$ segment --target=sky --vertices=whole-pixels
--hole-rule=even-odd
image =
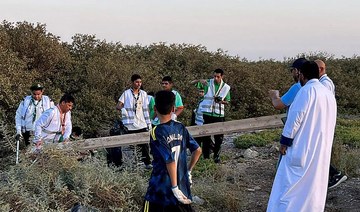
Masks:
[[[0,0],[0,19],[12,22],[22,22],[39,23],[46,24],[48,32],[60,37],[62,41],[71,42],[71,37],[78,33],[82,34],[95,35],[97,39],[104,40],[108,42],[120,42],[125,45],[139,44],[144,46],[160,42],[182,44],[182,43],[205,46],[209,52],[221,49],[230,55],[251,60],[273,59],[282,61],[284,58],[295,57],[299,54],[304,53],[324,52],[335,57],[351,57],[355,55],[360,55],[360,0],[304,0],[300,1],[288,0],[155,0]]]

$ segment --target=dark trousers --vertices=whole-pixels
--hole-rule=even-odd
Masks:
[[[215,142],[213,150],[214,154],[214,159],[217,158],[219,158],[220,154],[221,147],[223,140],[224,135],[222,134],[218,134],[220,135],[214,135],[214,138]],[[211,140],[211,136],[206,136],[199,139],[203,143],[203,145],[202,149],[204,158],[209,158],[210,156]],[[224,117],[215,117],[203,114],[204,124],[207,124],[219,122],[224,122]]]
[[[30,138],[33,134],[33,132],[28,131],[24,131],[26,132],[22,133],[22,135],[24,139],[25,144],[26,146],[30,145]]]
[[[334,166],[330,164],[329,175],[329,179],[335,176],[335,175],[339,174],[339,172]]]
[[[137,152],[141,152],[141,156],[140,160],[146,165],[147,165],[151,164],[151,161],[149,148],[149,144],[138,144],[140,145],[136,145],[135,150],[136,150],[135,153],[136,153],[135,157],[138,157]],[[124,134],[132,134],[136,133],[147,132],[147,129],[145,128],[138,130],[129,130]]]
[[[191,204],[183,204],[171,205],[165,206],[160,204],[152,203],[148,201],[145,201],[144,203],[143,212],[194,212],[194,211],[191,206]]]
[[[106,149],[107,151],[107,161],[108,165],[112,164],[116,166],[121,166],[123,162],[122,150],[121,147],[113,147],[115,148],[110,148]],[[151,160],[149,150],[149,144],[140,144],[136,146],[135,151],[136,152],[141,152],[141,156],[140,160],[146,165],[147,165],[151,164]],[[146,132],[147,130],[145,127],[144,129],[127,131],[126,130],[125,134],[131,134],[143,132]],[[137,157],[137,154],[135,154],[135,157]]]
[[[122,157],[122,151],[121,147],[115,147],[113,148],[108,148],[106,149],[107,153],[107,164],[109,165],[113,165],[119,167],[121,166],[123,162]]]

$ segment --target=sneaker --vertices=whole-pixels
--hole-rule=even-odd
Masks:
[[[149,169],[148,170],[153,168],[152,164],[147,164],[146,166],[145,164],[145,169]]]
[[[347,176],[346,175],[342,175],[341,172],[340,173],[330,178],[328,184],[328,189],[331,189],[337,186],[341,183],[347,180]]]
[[[214,163],[220,163],[221,161],[220,157],[215,157],[214,159]]]

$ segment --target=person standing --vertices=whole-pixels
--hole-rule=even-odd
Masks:
[[[33,84],[30,88],[32,94],[24,98],[19,105],[16,114],[15,118],[16,132],[16,137],[15,135],[16,140],[23,138],[27,147],[30,143],[30,137],[34,135],[35,127],[35,121],[37,121],[43,112],[50,108],[54,106],[53,102],[48,96],[44,95],[43,96],[44,88],[41,84]]]
[[[192,113],[192,117],[191,126],[196,125],[200,126],[204,124],[204,122],[203,115],[199,106],[200,106],[200,104],[204,99],[204,90],[202,89],[198,89],[198,103]]]
[[[33,143],[35,143],[38,149],[44,144],[65,142],[69,141],[72,131],[71,115],[71,111],[75,103],[75,100],[73,96],[69,94],[64,94],[61,98],[58,105],[45,111],[39,118],[35,123],[35,130]]]
[[[281,144],[280,151],[283,157],[277,170],[270,196],[267,209],[268,212],[289,211],[323,211],[325,207],[326,196],[327,192],[327,184],[333,138],[335,129],[337,110],[337,106],[335,98],[333,94],[319,82],[319,72],[317,64],[312,61],[307,61],[299,68],[299,81],[303,87],[299,91],[289,109],[288,113],[288,117],[283,130],[280,141]]]
[[[160,120],[160,124],[154,127],[151,131],[150,140],[151,152],[154,158],[153,163],[154,166],[151,175],[148,188],[145,197],[143,212],[162,211],[193,211],[191,204],[192,199],[190,187],[192,182],[191,177],[191,173],[201,154],[201,149],[182,123],[172,120],[171,114],[174,109],[175,97],[174,92],[163,90],[156,93],[155,98],[155,109],[157,116]],[[189,165],[187,165],[187,148],[191,153],[191,157]]]
[[[198,89],[204,89],[204,99],[199,106],[201,111],[203,115],[204,124],[207,124],[225,121],[225,105],[229,104],[230,100],[230,86],[223,81],[224,73],[223,69],[215,69],[213,75],[213,79],[205,80],[196,80],[192,82],[195,83],[200,82]],[[223,134],[213,136],[215,141],[213,153],[214,152],[213,158],[215,163],[220,163],[220,153],[221,147],[223,140]],[[203,154],[204,158],[210,158],[211,136],[206,136],[202,138],[203,146]]]
[[[184,109],[184,107],[181,96],[179,92],[173,89],[173,82],[171,76],[164,76],[161,83],[163,90],[171,91],[174,93],[175,97],[175,107],[173,112],[172,110],[172,118],[173,120],[177,120],[177,117],[181,114]],[[156,116],[152,122],[152,124],[156,126],[157,125],[161,122],[159,120]]]
[[[328,76],[326,73],[326,67],[325,63],[321,60],[318,60],[320,59],[314,61],[317,63],[319,70],[319,74],[320,78],[319,81],[333,93],[334,96],[335,94],[335,86],[333,82]],[[331,189],[337,186],[341,183],[347,180],[347,176],[343,174],[342,173],[342,172],[337,170],[332,164],[331,165],[330,163],[328,188]]]
[[[127,130],[124,132],[127,134],[131,134],[135,133],[146,132],[151,128],[151,124],[149,114],[149,106],[148,97],[146,92],[140,89],[142,82],[141,76],[137,74],[131,75],[131,88],[124,91],[124,93],[120,97],[116,109],[122,112],[121,113],[122,121]],[[141,159],[147,169],[152,168],[150,155],[149,152],[149,144],[141,144],[137,146],[139,146],[141,151]],[[116,157],[117,157],[122,159],[122,155],[121,150]],[[134,156],[137,157],[137,155]]]
[[[279,95],[279,91],[277,90],[271,90],[269,91],[269,95],[271,99],[273,107],[278,110],[284,109],[284,108],[288,109],[293,101],[294,101],[296,95],[300,89],[301,87],[299,80],[299,69],[304,63],[308,61],[307,59],[303,58],[299,58],[294,61],[290,67],[290,70],[293,78],[295,82],[284,95],[280,98]]]
[[[279,91],[277,90],[269,90],[269,96],[271,100],[273,107],[278,110],[284,109],[286,108],[287,113],[290,106],[301,87],[301,85],[299,81],[299,70],[302,65],[309,60],[303,58],[299,58],[294,61],[290,67],[290,71],[295,82],[284,95],[280,98],[279,95]],[[280,154],[278,159],[278,163],[276,164],[276,168],[277,168],[282,158],[282,155]],[[285,124],[287,117],[283,117],[285,118],[282,118],[283,123]]]
[[[291,69],[293,77],[296,83],[280,98],[278,94],[280,93],[276,90],[270,90],[269,93],[271,100],[272,98],[272,103],[275,109],[282,109],[290,106],[298,92],[301,86],[299,80],[299,69],[307,60],[304,58],[299,58],[292,63]],[[320,60],[315,60],[315,61],[319,68],[319,77],[320,77],[319,81],[326,87],[335,95],[335,86],[330,78],[327,76],[326,71],[325,63]],[[330,164],[329,175],[330,175],[328,185],[329,188],[333,188],[335,187],[347,179],[347,176],[342,174],[340,170],[339,172],[334,166]],[[281,154],[279,159],[281,159]]]

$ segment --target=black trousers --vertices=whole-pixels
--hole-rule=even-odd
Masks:
[[[146,165],[152,164],[151,163],[151,161],[149,148],[149,144],[138,144],[140,145],[136,145],[135,150],[136,148],[136,153],[135,157],[137,157],[137,152],[141,152],[141,156],[140,160]],[[132,134],[136,133],[147,132],[147,130],[146,128],[142,128],[144,129],[136,130],[127,131],[126,134]]]
[[[143,212],[194,212],[194,211],[191,206],[191,204],[184,204],[170,205],[166,206],[149,202],[150,201],[145,201],[144,203]]]
[[[203,157],[205,158],[209,158],[210,156],[211,140],[211,136],[204,136],[206,137],[202,137],[199,139],[198,140],[203,143],[202,152],[203,150]],[[213,150],[214,152],[214,158],[218,158],[220,155],[221,146],[222,144],[224,135],[222,134],[218,134],[220,135],[214,135],[214,138],[215,142]],[[226,118],[222,117],[215,117],[204,114],[203,113],[204,124],[207,124],[219,122],[224,122]]]
[[[24,139],[25,144],[26,146],[30,145],[30,138],[33,134],[33,132],[28,131],[24,131],[26,132],[22,133],[22,135]]]
[[[123,161],[122,151],[121,147],[113,147],[115,148],[110,148],[106,149],[107,151],[107,161],[108,165],[112,164],[119,167],[120,166],[122,165]],[[149,144],[140,144],[135,147],[136,148],[136,152],[141,152],[141,156],[140,160],[146,165],[152,164],[151,163],[151,161],[149,148]],[[131,134],[143,132],[145,132],[148,130],[145,128],[138,130],[125,131],[127,132],[124,134]],[[134,156],[137,157],[137,154]]]
[[[334,176],[339,174],[339,172],[334,166],[330,164],[329,175],[329,179],[333,177],[334,177]]]
[[[106,149],[107,153],[107,163],[109,166],[112,165],[119,167],[121,166],[123,162],[122,151],[121,147],[116,147],[112,148],[108,148]]]

